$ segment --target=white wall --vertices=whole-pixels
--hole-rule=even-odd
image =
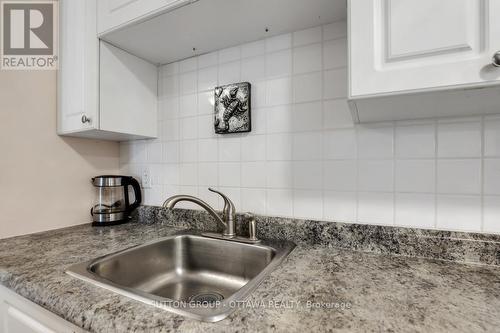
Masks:
[[[119,167],[119,147],[118,143],[83,139],[61,137],[56,134],[56,71],[0,71],[0,150],[2,154],[0,158],[0,238],[59,228],[91,222],[89,211],[94,199],[94,189],[90,182],[90,178],[99,174],[116,173]]]
[[[180,193],[197,195],[220,207],[217,196],[207,191],[207,186],[214,186],[231,196],[238,210],[270,215],[364,223],[500,233],[500,158],[500,125],[500,118],[494,117],[383,123],[369,126],[354,126],[347,107],[346,30],[345,21],[251,43],[163,66],[161,73],[160,139],[121,144],[121,167],[138,176],[145,165],[152,171],[154,188],[145,190],[145,204],[160,205],[167,196]],[[215,86],[247,80],[252,83],[252,133],[238,135],[215,135],[213,127],[213,90]]]

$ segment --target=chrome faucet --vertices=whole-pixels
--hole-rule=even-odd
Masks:
[[[208,204],[204,201],[196,197],[188,195],[179,195],[173,196],[169,198],[164,202],[163,207],[169,209],[173,209],[175,205],[179,202],[184,201],[188,201],[196,204],[200,206],[206,210],[213,218],[224,226],[224,230],[223,234],[224,238],[232,238],[236,236],[235,229],[235,217],[236,213],[234,204],[226,195],[216,190],[209,188],[210,191],[221,195],[224,200],[224,207],[222,213],[222,218],[218,215],[216,211]]]
[[[222,219],[219,215],[208,203],[196,197],[189,195],[176,195],[169,198],[164,202],[163,207],[169,209],[173,209],[178,202],[185,201],[194,203],[205,209],[215,220],[224,226],[224,230],[222,234],[210,233],[202,233],[203,236],[220,239],[224,239],[229,240],[246,243],[259,243],[260,241],[256,236],[256,224],[255,220],[251,214],[247,214],[246,217],[249,221],[249,237],[247,238],[237,236],[235,230],[236,211],[233,202],[224,194],[216,190],[209,188],[210,191],[221,195],[224,201],[224,207],[222,213]]]

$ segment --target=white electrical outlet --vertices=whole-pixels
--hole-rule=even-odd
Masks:
[[[142,188],[146,189],[147,188],[152,188],[152,178],[151,173],[149,167],[144,167],[142,170],[141,180],[142,186]]]

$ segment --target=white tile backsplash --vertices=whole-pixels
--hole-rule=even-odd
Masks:
[[[323,215],[323,196],[321,191],[313,190],[294,190],[293,195],[293,213],[295,217],[300,218],[304,218],[321,219]]]
[[[271,134],[267,135],[267,147],[266,151],[267,159],[272,161],[277,160],[288,160],[288,161],[292,159],[292,135],[287,133],[281,133],[279,134]]]
[[[500,233],[500,197],[496,196],[485,196],[483,201],[484,217],[483,231],[486,232],[496,233]]]
[[[397,160],[395,164],[395,192],[426,193],[435,193],[436,179],[436,164],[434,160],[430,159],[414,159],[410,160]]]
[[[242,161],[266,161],[266,135],[250,135],[242,138],[241,140],[241,144],[244,149],[241,149],[241,157]]]
[[[324,179],[324,189],[328,190],[345,191],[356,191],[357,171],[357,160],[338,160],[336,161],[326,161],[323,163],[324,171],[323,169]]]
[[[291,117],[292,113],[291,114],[292,106],[290,105],[281,105],[267,108],[263,111],[266,115],[267,129],[267,133],[278,133],[291,132],[293,128],[294,121],[294,117]]]
[[[213,115],[214,101],[214,92],[212,91],[208,91],[206,92],[202,92],[198,94],[198,115],[208,115],[212,116]]]
[[[193,57],[180,61],[179,60],[179,64],[178,69],[179,67],[179,73],[183,73],[197,70],[198,66],[198,59],[197,57]]]
[[[252,82],[264,80],[266,76],[266,60],[264,56],[255,56],[257,57],[247,58],[242,60],[241,65],[241,76],[242,74],[241,80],[244,81]]]
[[[322,163],[318,161],[297,161],[293,163],[293,174],[294,176],[293,187],[299,189],[322,189],[323,182],[322,171]]]
[[[293,74],[299,74],[318,71],[322,70],[322,44],[319,43],[295,48],[293,52]]]
[[[452,158],[463,157],[481,157],[481,124],[479,120],[478,121],[468,122],[446,123],[438,123],[438,157],[448,157]]]
[[[449,194],[480,194],[481,190],[481,161],[478,159],[469,159],[465,160],[438,160],[437,169],[437,189],[438,193]]]
[[[292,131],[298,132],[301,131],[317,131],[320,133],[323,126],[323,121],[322,102],[312,102],[310,103],[303,103],[294,105],[292,111]]]
[[[347,66],[347,41],[344,39],[340,39],[338,40],[334,40],[327,42],[323,43],[323,59],[324,69],[331,69],[343,67]]]
[[[398,158],[431,158],[435,157],[436,149],[435,139],[436,141],[435,124],[432,122],[427,124],[420,124],[404,126],[397,126],[395,130],[395,153]]]
[[[358,153],[360,159],[393,158],[393,148],[394,130],[392,126],[365,125],[358,127]]]
[[[292,156],[294,160],[320,160],[322,157],[322,133],[318,131],[314,132],[294,133],[293,135],[292,152]]]
[[[326,99],[343,98],[347,97],[347,84],[343,84],[348,81],[347,72],[346,68],[342,68],[338,69],[324,71],[323,97]]]
[[[202,162],[198,164],[198,185],[203,186],[212,186],[216,187],[218,184],[218,163],[214,162]]]
[[[354,125],[347,103],[347,62],[346,22],[337,22],[332,24],[284,35],[277,36],[162,66],[160,78],[159,139],[122,143],[120,160],[124,171],[138,177],[146,165],[152,173],[153,188],[144,190],[144,204],[161,204],[166,197],[180,193],[197,195],[216,207],[221,208],[221,200],[206,187],[216,187],[231,197],[238,210],[278,216],[413,227],[500,233],[500,117],[496,116],[456,119],[401,121],[370,125]],[[213,88],[217,85],[236,82],[247,79],[252,85],[252,132],[232,135],[215,135],[213,127]],[[182,207],[198,208],[188,204]]]
[[[290,77],[286,77],[284,78],[274,79],[266,81],[266,89],[265,93],[266,99],[266,105],[270,106],[275,105],[289,104],[291,100],[292,92],[292,86],[291,88],[292,83]]]
[[[236,187],[241,187],[241,163],[237,162],[220,162],[219,165],[219,172],[218,176],[219,180],[219,186]]]
[[[327,100],[323,102],[323,128],[326,129],[347,128],[351,128],[354,126],[352,120],[352,116],[347,103],[347,100],[343,99],[338,99],[336,100]]]
[[[346,222],[352,222],[356,221],[357,203],[357,197],[356,192],[346,192],[324,191],[324,207],[323,218],[329,220],[333,221]]]
[[[217,86],[218,82],[218,70],[216,66],[212,66],[214,67],[203,68],[205,69],[200,69],[198,72],[198,77],[197,81],[198,87],[198,91],[208,91],[212,92],[213,87]]]
[[[218,140],[214,138],[211,138],[207,139],[202,139],[198,140],[198,161],[203,162],[216,162],[219,160],[218,157]]]
[[[179,85],[180,93],[181,95],[192,94],[196,92],[197,90],[197,72],[195,71],[186,73],[180,75],[180,80]],[[198,72],[198,73],[202,73],[205,71],[203,70]]]
[[[437,228],[442,229],[451,229],[469,231],[481,231],[481,196],[451,196],[439,195],[437,201]]]
[[[394,164],[393,160],[358,160],[358,190],[366,192],[392,192],[394,184],[393,164]]]
[[[198,95],[193,93],[193,94],[184,95],[179,98],[179,113],[180,117],[189,117],[196,116],[198,112],[197,110],[198,108],[197,104],[198,102]]]
[[[266,186],[266,162],[262,161],[256,162],[243,162],[241,170],[241,186],[249,188],[259,188],[264,189]]]
[[[292,70],[292,53],[290,49],[280,51],[276,52],[267,54],[265,58],[266,69],[265,73],[267,78],[281,77],[290,75]]]
[[[298,75],[295,76],[293,80],[293,101],[297,103],[313,101],[321,100],[322,96],[322,89],[323,85],[322,74],[321,72],[313,72],[315,73],[310,73]]]
[[[357,158],[357,141],[356,130],[352,129],[344,129],[346,130],[325,131],[323,135],[324,136],[323,147],[324,153],[323,155],[325,159],[353,159]]]
[[[266,166],[267,186],[269,188],[281,189],[293,187],[293,166],[290,162],[286,161],[268,161]]]
[[[408,227],[418,227],[427,229],[431,229],[435,227],[435,195],[433,194],[396,193],[395,202],[395,224]]]
[[[205,54],[198,57],[198,68],[202,69],[203,68],[217,65],[218,63],[218,52],[210,52],[212,53]]]
[[[488,116],[490,117],[485,117],[484,122],[484,155],[488,157],[500,157],[500,116]]]
[[[259,214],[266,215],[266,207],[267,203],[266,196],[266,190],[261,188],[241,188],[241,210],[244,212],[250,212],[255,214]]]
[[[358,222],[370,224],[375,224],[392,225],[394,216],[394,194],[390,193],[364,192],[358,192]]]
[[[500,195],[500,159],[484,159],[484,194],[489,195]]]
[[[291,217],[293,216],[293,192],[288,189],[267,189],[267,214],[274,216]]]
[[[241,161],[241,139],[238,137],[232,137],[225,140],[219,140],[219,161]]]
[[[240,80],[241,70],[241,65],[240,61],[235,61],[235,62],[223,64],[219,65],[218,78],[218,84],[221,85],[226,85],[232,83],[241,81]]]
[[[198,162],[198,141],[196,140],[185,140],[180,142],[180,159],[181,163],[192,162]]]

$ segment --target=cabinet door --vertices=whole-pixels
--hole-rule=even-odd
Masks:
[[[98,0],[98,33],[100,34],[108,31],[136,20],[141,19],[160,10],[165,10],[169,8],[173,8],[191,2],[191,0]]]
[[[25,299],[0,285],[0,333],[45,333],[68,332],[84,332],[84,330],[79,328],[35,304]]]
[[[450,88],[458,86],[480,86],[498,84],[500,79],[500,68],[494,67],[491,60],[494,53],[500,50],[500,0],[349,0],[350,85],[350,93],[352,97],[408,91],[420,91]]]
[[[157,66],[113,46],[101,40],[100,49],[100,130],[117,133],[125,133],[131,136],[147,138],[153,138],[157,136],[158,92],[158,70]]]
[[[60,0],[60,44],[58,86],[58,133],[63,134],[79,132],[97,129],[99,125],[98,116],[98,42],[96,28],[96,0],[75,1],[71,0]],[[83,115],[87,118],[87,122],[82,122]]]

